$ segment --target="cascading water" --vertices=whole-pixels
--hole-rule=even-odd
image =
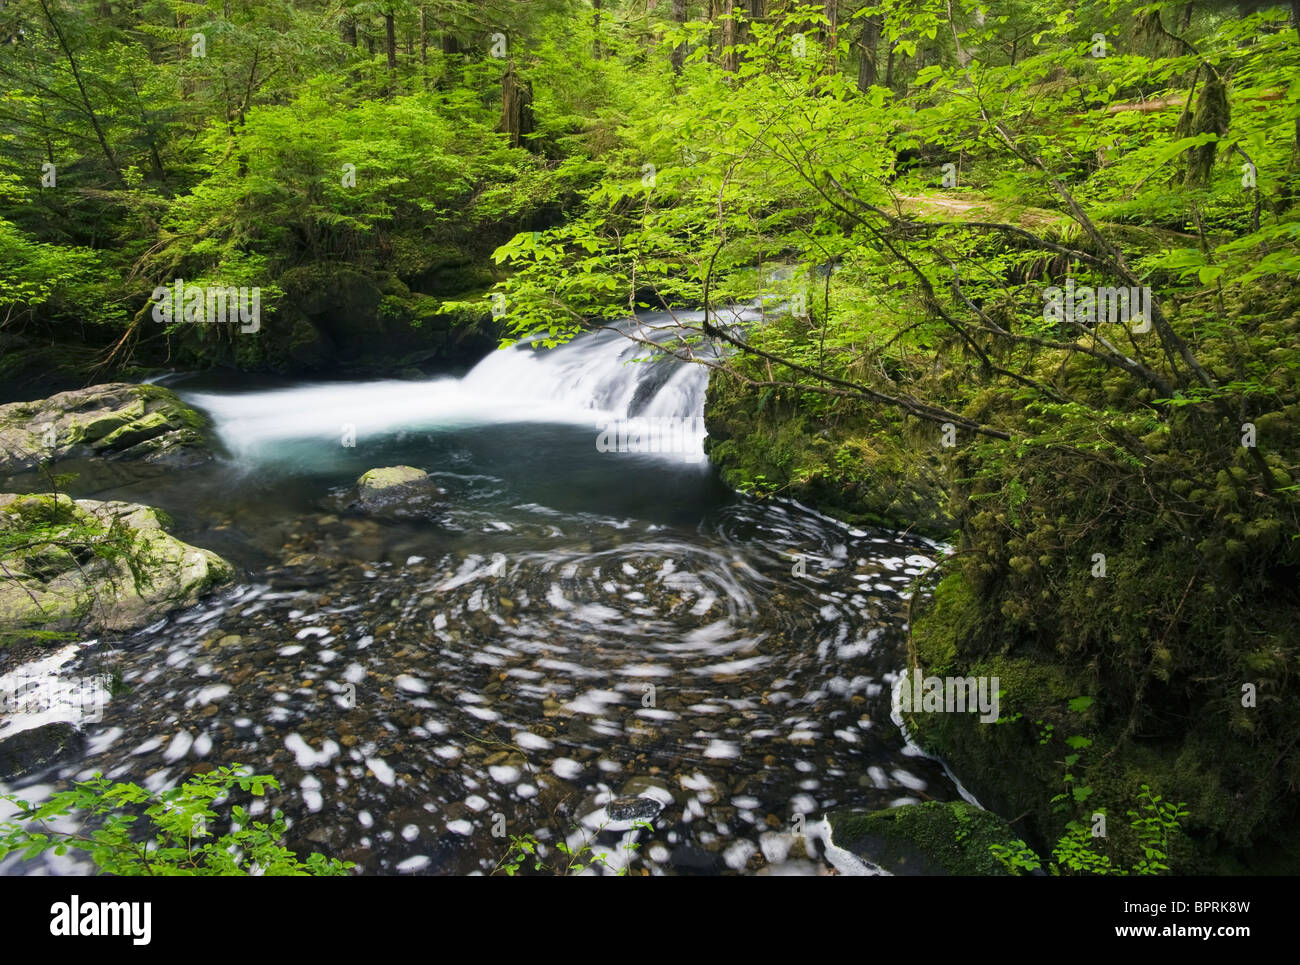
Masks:
[[[490,873],[504,853],[498,814],[509,834],[534,835],[552,862],[557,841],[596,843],[615,867],[628,860],[652,874],[716,872],[800,873],[859,872],[864,867],[817,837],[821,817],[836,810],[959,796],[940,765],[916,755],[889,720],[908,583],[932,563],[936,546],[922,539],[849,528],[791,503],[755,502],[725,492],[704,462],[598,448],[598,426],[607,419],[697,418],[702,412],[707,370],[673,361],[633,362],[649,350],[603,330],[551,351],[524,347],[494,353],[461,378],[300,385],[268,390],[182,380],[175,389],[212,417],[227,454],[206,467],[101,495],[156,504],[171,513],[179,536],[222,553],[245,570],[236,584],[151,628],[64,648],[40,673],[80,677],[112,672],[120,680],[96,721],[84,721],[85,750],[55,767],[1,786],[33,801],[97,770],[159,790],[216,764],[242,763],[283,781],[270,803],[290,818],[289,847],[352,859],[366,873]],[[338,497],[368,468],[400,464],[424,468],[446,492],[440,511],[422,519],[393,520],[346,513]],[[0,861],[0,874],[85,872],[86,864],[50,854],[34,864]],[[0,714],[0,740],[33,722]],[[635,819],[651,820],[653,832],[632,830]],[[619,846],[640,834],[636,856]],[[350,423],[356,444],[340,440]]]
[[[322,384],[261,392],[222,393],[205,391],[182,392],[189,401],[212,415],[224,445],[240,458],[261,460],[286,458],[305,451],[301,443],[337,442],[347,426],[358,438],[373,438],[415,431],[459,429],[478,425],[539,423],[582,425],[594,428],[619,419],[690,419],[689,455],[702,456],[704,398],[709,374],[703,365],[646,360],[653,350],[626,337],[629,325],[594,332],[551,350],[524,343],[490,354],[462,378],[441,377],[426,381],[378,381]],[[653,315],[640,319],[637,332],[663,338],[672,333],[669,316]]]

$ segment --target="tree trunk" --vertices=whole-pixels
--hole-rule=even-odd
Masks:
[[[673,0],[671,18],[676,24],[683,24],[686,19],[686,0]],[[680,44],[674,47],[671,56],[671,61],[674,72],[679,74],[682,68],[685,54],[685,44]]]
[[[1293,167],[1300,163],[1300,116],[1295,119],[1295,144],[1293,152]],[[1292,22],[1296,29],[1299,37],[1300,35],[1300,0],[1292,0]]]
[[[601,0],[592,0],[593,12],[593,57],[598,60],[602,58],[601,31]]]
[[[738,66],[738,56],[734,46],[738,43],[736,0],[725,0],[721,5],[720,14],[722,21],[721,50],[721,60],[724,70],[735,73]]]
[[[963,48],[961,42],[958,27],[956,23],[952,4],[952,0],[947,0],[947,13],[950,29],[953,37],[957,59],[960,66],[964,69],[968,67],[970,63],[970,56]],[[918,63],[918,70],[920,66]]]
[[[827,37],[827,74],[835,74],[838,70],[838,0],[825,0],[825,13],[828,20]]]
[[[461,53],[462,49],[456,36],[449,31],[444,31],[441,37],[441,42],[442,52],[446,55],[453,55]]]
[[[885,87],[893,89],[893,77],[895,61],[895,48],[891,42],[888,56],[885,80]]]
[[[343,39],[351,46],[355,48],[358,43],[357,25],[355,19],[350,16],[345,16],[341,23],[341,30]]]
[[[387,59],[389,69],[395,71],[397,66],[395,32],[394,14],[390,13],[384,13],[385,27]]]
[[[862,34],[859,43],[859,65],[857,85],[860,91],[867,92],[877,81],[879,75],[877,62],[879,41],[881,30],[881,22],[879,17],[869,17],[864,19]]]
[[[422,4],[419,9],[420,62],[423,66],[427,64],[428,35],[427,29],[426,10]]]
[[[532,144],[525,138],[535,130],[534,116],[532,106],[534,98],[530,81],[518,79],[512,64],[503,79],[502,94],[502,115],[499,131],[508,135],[511,146],[532,149]]]
[[[1230,109],[1223,80],[1211,70],[1210,76],[1202,88],[1195,112],[1191,120],[1190,136],[1212,132],[1222,138],[1226,136],[1229,125]],[[1203,145],[1190,149],[1188,153],[1188,168],[1184,184],[1188,187],[1208,186],[1214,165],[1218,147],[1217,141]]]

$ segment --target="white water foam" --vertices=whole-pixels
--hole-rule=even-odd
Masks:
[[[703,454],[703,410],[708,372],[705,366],[671,360],[645,361],[650,349],[611,329],[581,335],[568,343],[549,350],[522,344],[490,354],[462,378],[441,377],[425,381],[384,380],[319,384],[267,391],[231,393],[181,391],[185,399],[212,415],[218,435],[231,452],[246,459],[267,460],[278,458],[280,445],[290,440],[329,440],[337,444],[345,426],[354,428],[357,438],[372,438],[416,430],[464,428],[477,425],[555,423],[591,426],[593,434],[610,422],[635,418],[684,420],[697,428],[684,441],[691,455]]]

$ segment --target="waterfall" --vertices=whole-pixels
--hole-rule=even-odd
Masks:
[[[626,337],[635,323],[638,335],[658,341],[679,333],[667,315],[648,315],[617,327],[587,333],[550,350],[525,343],[491,353],[462,377],[439,377],[424,381],[388,380],[310,384],[276,390],[229,393],[182,390],[184,399],[211,415],[223,444],[235,456],[254,458],[273,456],[277,447],[293,441],[336,440],[348,429],[369,438],[416,430],[461,429],[478,425],[521,423],[559,423],[596,427],[620,420],[673,420],[695,427],[689,444],[702,448],[704,400],[709,372],[704,366],[670,359],[647,360],[653,350]]]

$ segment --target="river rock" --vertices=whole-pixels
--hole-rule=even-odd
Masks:
[[[84,736],[75,726],[64,722],[56,722],[29,729],[0,740],[0,780],[10,780],[42,770],[81,751],[85,742]]]
[[[650,797],[628,796],[621,796],[606,804],[606,811],[611,823],[634,822],[640,820],[652,820],[663,810],[664,804]]]
[[[423,470],[408,466],[396,466],[371,469],[358,479],[352,491],[348,509],[369,514],[392,516],[417,516],[426,515],[437,508],[444,493]]]
[[[214,553],[187,544],[166,533],[161,512],[143,505],[116,501],[74,500],[64,494],[0,495],[0,531],[38,534],[27,547],[4,560],[8,573],[0,582],[0,630],[21,639],[24,633],[38,629],[89,632],[132,629],[150,623],[174,609],[194,603],[206,591],[233,578],[235,568]]]
[[[0,478],[15,477],[28,484],[10,488],[37,489],[41,482],[34,475],[41,463],[49,460],[74,466],[60,465],[60,472],[74,467],[78,474],[77,487],[88,492],[199,464],[210,458],[207,418],[183,403],[173,392],[160,386],[112,383],[59,393],[41,400],[0,405]]]

